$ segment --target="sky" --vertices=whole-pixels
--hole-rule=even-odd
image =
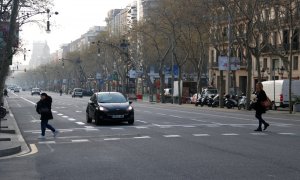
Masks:
[[[40,27],[35,24],[30,24],[24,25],[21,29],[20,35],[22,39],[23,48],[32,49],[32,43],[35,41],[47,41],[50,48],[50,53],[54,52],[59,49],[62,44],[66,44],[77,39],[83,34],[88,31],[89,28],[95,26],[105,26],[106,24],[105,19],[109,10],[114,9],[124,8],[134,0],[53,0],[54,4],[52,11],[53,12],[57,11],[60,14],[54,15],[50,18],[51,26],[51,33],[47,34],[45,31],[45,29]],[[46,20],[47,17],[45,13],[41,18],[43,18]],[[30,57],[30,51],[27,52],[27,57]],[[21,58],[21,56],[17,58],[17,62]]]

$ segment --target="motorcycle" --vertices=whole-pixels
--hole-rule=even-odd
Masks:
[[[229,109],[233,108],[238,106],[238,103],[235,96],[234,95],[230,96],[232,95],[226,95],[225,98],[224,105]]]

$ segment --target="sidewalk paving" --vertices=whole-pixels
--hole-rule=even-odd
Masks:
[[[24,152],[26,153],[30,151],[19,129],[15,119],[8,105],[8,103],[6,99],[4,99],[4,106],[9,112],[4,119],[3,118],[1,122],[0,141],[0,158],[15,155],[19,153]]]

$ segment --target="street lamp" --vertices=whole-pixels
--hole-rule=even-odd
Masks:
[[[47,25],[46,32],[49,33],[51,32],[50,27],[50,19],[51,15],[54,15],[52,14],[57,15],[59,14],[57,11],[53,13],[50,12],[50,9],[48,9],[46,10],[47,16]]]

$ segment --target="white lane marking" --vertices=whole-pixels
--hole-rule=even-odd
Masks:
[[[197,137],[201,137],[210,136],[209,134],[193,134],[193,136]]]
[[[67,119],[70,121],[76,121],[76,119],[72,118]]]
[[[24,98],[25,97],[22,97],[20,98],[34,105],[35,105],[37,104],[29,100]]]
[[[250,134],[258,136],[263,136],[268,134],[262,133],[250,133]]]
[[[41,120],[31,120],[30,122],[34,123],[41,122]]]
[[[277,134],[284,135],[297,135],[294,133],[279,133]]]
[[[86,128],[94,128],[96,127],[90,126],[83,126]]]
[[[76,124],[81,125],[85,125],[85,123],[81,122],[75,122]]]
[[[164,137],[169,138],[182,137],[179,135],[164,135]]]
[[[177,118],[181,118],[180,119],[184,117],[182,117],[173,115],[169,115],[169,116]]]
[[[77,113],[81,113],[83,111],[76,111]]]
[[[168,114],[160,113],[156,113],[157,115],[161,115],[166,116]]]
[[[54,141],[41,141],[37,143],[41,144],[56,144],[56,142]]]
[[[137,122],[146,123],[147,123],[147,122],[140,120],[136,120]]]
[[[193,128],[197,126],[184,126],[182,127],[189,128]]]
[[[57,113],[57,111],[53,111],[52,109],[52,113]]]
[[[240,134],[232,133],[225,133],[221,135],[225,136],[238,136]]]
[[[137,126],[134,128],[139,129],[148,129],[148,127],[142,126]]]
[[[89,128],[85,129],[85,131],[99,131],[99,129],[92,128]]]
[[[124,130],[124,128],[111,128],[111,130]]]
[[[18,107],[22,107],[21,106],[18,102],[17,105]]]
[[[61,116],[64,118],[69,118],[69,116]]]
[[[62,116],[64,115],[60,113],[56,115]]]
[[[74,140],[71,140],[71,142],[76,143],[85,142],[89,142],[89,140],[87,139],[78,139]]]
[[[193,118],[189,119],[193,121],[203,122],[207,122],[207,121],[195,119]]]
[[[139,137],[134,137],[134,139],[148,139],[152,137],[149,136],[143,136]]]
[[[104,139],[104,141],[113,141],[120,140],[120,138],[108,138]]]
[[[161,125],[162,126],[158,126],[163,129],[166,128],[171,128],[171,126]]]

